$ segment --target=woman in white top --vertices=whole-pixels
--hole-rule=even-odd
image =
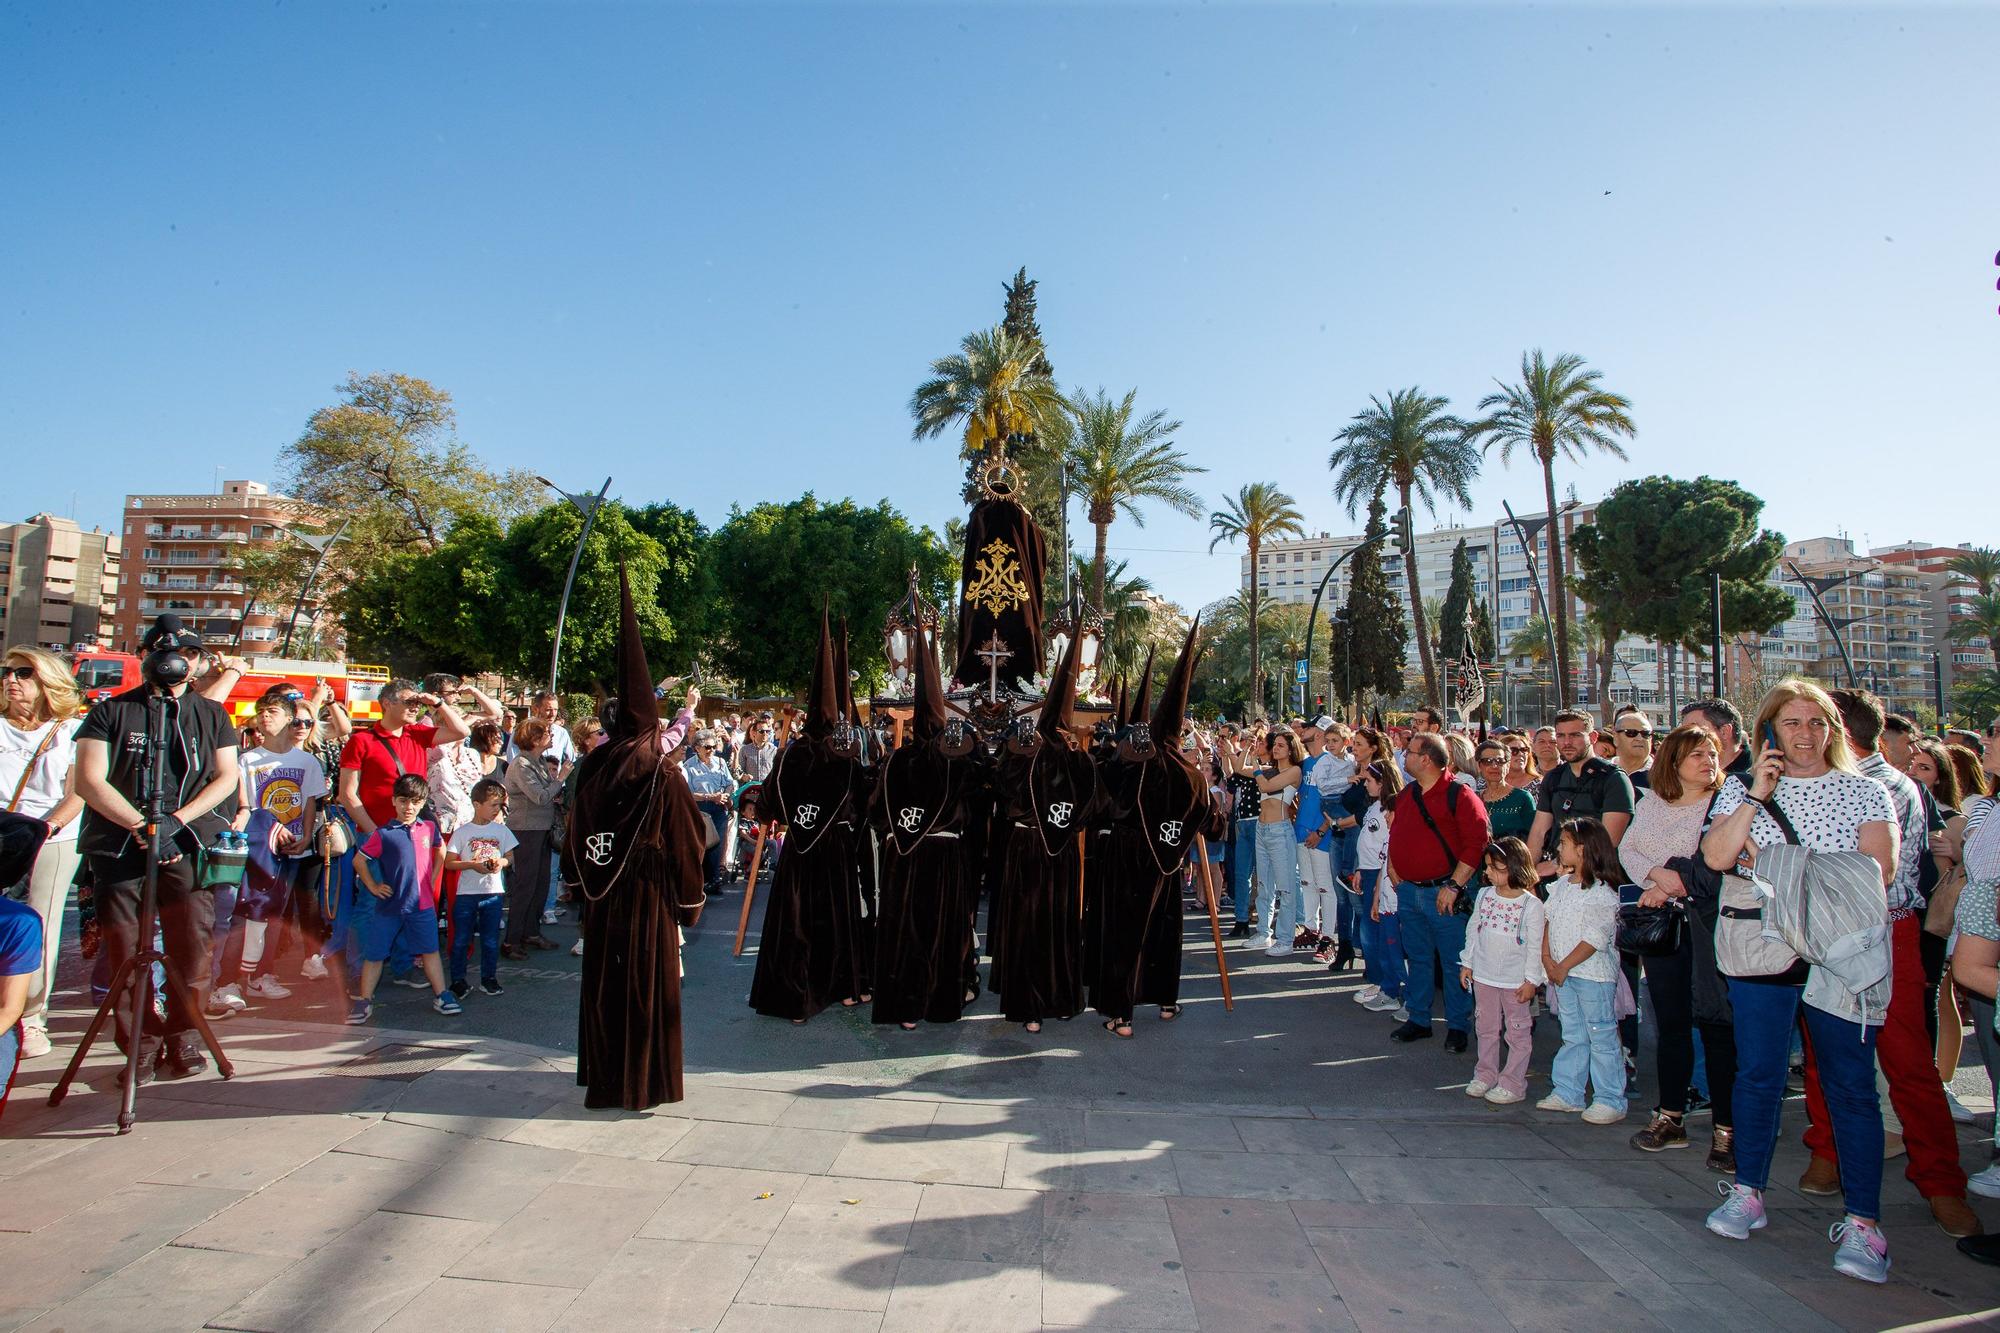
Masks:
[[[24,899],[43,921],[44,959],[41,971],[30,979],[23,1024],[22,1057],[31,1059],[48,1053],[47,1006],[59,953],[61,927],[68,893],[78,865],[77,819],[84,805],[74,788],[75,733],[80,725],[80,693],[70,672],[53,655],[34,647],[7,648],[4,659],[4,715],[0,715],[0,796],[6,810],[42,819],[51,831],[26,880]]]
[[[1650,789],[1643,790],[1618,852],[1627,878],[1644,889],[1639,903],[1647,909],[1677,902],[1687,914],[1677,952],[1643,959],[1651,1010],[1658,1029],[1656,1064],[1660,1104],[1650,1124],[1630,1140],[1632,1146],[1648,1153],[1689,1146],[1683,1123],[1693,1068],[1695,1030],[1700,1029],[1712,1103],[1712,1142],[1705,1166],[1722,1174],[1733,1173],[1733,1094],[1736,1068],[1734,1028],[1724,1020],[1723,985],[1716,971],[1712,941],[1716,906],[1710,894],[1692,911],[1687,880],[1666,863],[1675,858],[1698,858],[1707,809],[1721,787],[1722,774],[1717,741],[1704,721],[1678,726],[1665,737],[1652,762]]]
[[[1263,934],[1267,936],[1266,956],[1290,956],[1302,918],[1292,808],[1302,776],[1295,740],[1290,731],[1273,730],[1266,743],[1268,763],[1254,774],[1260,796],[1256,837],[1256,909]],[[1281,909],[1288,913],[1289,921],[1281,927],[1276,918]]]
[[[1706,1219],[1711,1232],[1740,1241],[1767,1224],[1762,1195],[1768,1181],[1788,1069],[1792,1033],[1802,1011],[1832,1129],[1847,1217],[1833,1228],[1835,1271],[1867,1281],[1885,1282],[1890,1261],[1878,1221],[1884,1139],[1875,1077],[1877,1028],[1802,1003],[1808,969],[1804,964],[1773,978],[1728,978],[1737,1040],[1735,1182],[1720,1185],[1725,1200]],[[1791,841],[1771,810],[1780,810],[1804,847],[1821,852],[1861,851],[1880,864],[1885,889],[1898,872],[1898,823],[1886,787],[1856,770],[1838,708],[1823,688],[1807,680],[1785,679],[1764,697],[1755,726],[1756,759],[1747,779],[1729,776],[1716,799],[1701,849],[1710,868],[1729,873],[1742,861],[1754,866],[1757,849]]]

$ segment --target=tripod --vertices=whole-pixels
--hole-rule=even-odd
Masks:
[[[141,783],[146,861],[135,950],[113,974],[107,994],[63,1074],[49,1094],[50,1107],[61,1104],[96,1039],[115,1012],[127,986],[135,991],[117,1133],[129,1133],[136,1119],[136,1098],[145,1024],[151,1018],[154,999],[153,965],[162,966],[170,998],[184,1005],[224,1080],[235,1073],[206,1019],[200,997],[179,974],[175,962],[154,945],[158,919],[158,878],[161,859],[161,826],[166,814],[162,762],[166,740],[164,693],[156,685],[147,698],[147,741],[141,772]]]

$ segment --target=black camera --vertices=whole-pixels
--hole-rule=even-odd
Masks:
[[[146,681],[157,689],[168,690],[186,683],[193,671],[193,657],[200,654],[200,637],[186,629],[180,619],[171,613],[162,613],[140,643],[146,654],[141,663],[141,672]]]

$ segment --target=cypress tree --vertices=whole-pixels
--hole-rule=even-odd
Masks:
[[[1466,621],[1473,603],[1473,572],[1467,542],[1461,538],[1455,547],[1447,590],[1442,605],[1437,628],[1441,662],[1456,663],[1464,653]]]
[[[1019,268],[1012,283],[1002,282],[1006,298],[1003,326],[1010,334],[1031,339],[1040,347],[1044,342],[1036,317],[1036,281],[1028,278],[1024,266]],[[1036,359],[1036,370],[1053,378],[1053,370],[1044,352]]]
[[[1343,619],[1335,622],[1329,641],[1329,670],[1336,695],[1346,702],[1351,651],[1351,679],[1356,694],[1369,690],[1391,698],[1403,693],[1405,651],[1409,633],[1400,601],[1391,589],[1381,563],[1386,544],[1386,506],[1379,491],[1371,501],[1364,537],[1378,544],[1355,554],[1349,561],[1351,568]]]

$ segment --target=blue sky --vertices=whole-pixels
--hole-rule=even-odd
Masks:
[[[128,490],[207,489],[216,475],[270,477],[274,455],[349,369],[417,373],[456,394],[462,438],[494,464],[542,469],[578,490],[610,473],[628,501],[672,498],[717,523],[733,504],[816,493],[891,502],[932,525],[959,512],[951,447],[910,441],[906,399],[930,360],[1001,312],[1000,282],[1023,263],[1041,283],[1041,322],[1062,384],[1126,390],[1178,417],[1209,496],[1270,479],[1298,496],[1313,528],[1352,528],[1329,497],[1329,437],[1374,394],[1417,383],[1466,410],[1532,346],[1580,352],[1636,404],[1634,455],[1567,472],[1584,495],[1647,471],[1732,476],[1768,499],[1767,520],[1788,534],[2000,543],[1988,495],[2000,402],[2000,167],[1994,162],[2000,11],[1981,8],[1700,8],[490,4],[54,6],[0,8],[0,467],[9,518],[44,508],[109,525]],[[1188,605],[1228,592],[1235,558],[1206,555],[1205,523],[1163,515],[1112,529],[1113,552]],[[1494,461],[1476,491],[1477,517],[1538,504],[1535,474]]]

